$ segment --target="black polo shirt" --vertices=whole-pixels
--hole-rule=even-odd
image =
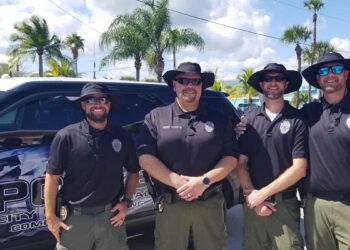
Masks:
[[[307,127],[300,112],[285,101],[283,109],[272,122],[265,112],[265,105],[258,109],[248,113],[245,119],[247,126],[247,130],[239,139],[239,148],[242,154],[248,156],[248,170],[253,184],[255,188],[259,189],[267,185],[277,178],[282,173],[293,164],[293,158],[307,158]]]
[[[90,126],[85,119],[82,122],[68,126],[58,132],[52,143],[46,172],[51,174],[60,175],[64,174],[64,184],[62,190],[63,199],[67,202],[81,206],[86,206],[105,205],[115,201],[122,195],[124,190],[123,177],[123,166],[130,172],[135,173],[139,171],[138,163],[132,139],[130,135],[125,130],[118,126],[108,126],[103,130],[97,130]]]
[[[314,194],[335,194],[350,193],[350,93],[348,92],[341,102],[334,105],[328,104],[323,97],[317,102],[310,103],[305,105],[302,110],[306,117],[309,128],[309,133],[310,167],[308,171],[307,182],[308,191]]]
[[[214,168],[217,163],[222,157],[227,156],[238,157],[237,143],[233,127],[229,121],[222,113],[204,106],[204,104],[200,104],[196,111],[186,113],[182,111],[176,101],[172,104],[165,107],[156,108],[146,115],[144,125],[138,143],[137,155],[149,154],[153,155],[163,162],[169,169],[179,174],[190,176],[199,176]]]

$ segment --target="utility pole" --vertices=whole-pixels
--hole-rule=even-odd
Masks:
[[[96,74],[95,67],[96,69],[95,56],[95,43],[94,45],[94,64],[93,68],[94,66],[94,71],[93,78],[96,79]]]

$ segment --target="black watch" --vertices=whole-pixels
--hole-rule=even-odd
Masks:
[[[127,208],[128,208],[132,207],[133,203],[133,201],[131,199],[127,198],[123,198],[122,197],[121,202],[126,202],[127,206]]]

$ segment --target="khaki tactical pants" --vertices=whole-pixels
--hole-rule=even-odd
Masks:
[[[128,250],[125,224],[121,227],[114,227],[110,223],[110,219],[112,214],[109,210],[95,215],[71,215],[64,223],[73,227],[68,231],[61,229],[61,244],[56,243],[56,250],[90,250],[92,249],[97,250],[110,250],[114,249],[121,250]]]
[[[196,200],[188,202],[182,201],[178,201],[172,204],[165,204],[164,211],[161,213],[157,211],[156,216],[155,241],[155,250],[187,250],[190,231],[192,229],[194,245],[195,249],[202,250],[226,250],[227,238],[227,234],[225,222],[225,216],[226,208],[224,208],[224,199],[222,193],[218,193],[206,200],[207,201]]]
[[[302,236],[300,232],[300,207],[297,198],[274,202],[277,211],[272,213],[270,216],[263,217],[257,215],[254,209],[250,209],[245,204],[244,209],[244,216],[243,249],[246,250],[269,250],[273,249],[284,250],[288,250],[295,249],[302,250],[304,246]]]
[[[305,225],[307,248],[309,250],[350,250],[350,204],[343,201],[330,201],[314,197],[311,197],[307,199],[305,211]]]

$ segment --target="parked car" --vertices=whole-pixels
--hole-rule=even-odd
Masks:
[[[47,163],[50,144],[57,131],[67,125],[81,121],[84,116],[79,103],[75,101],[79,95],[83,85],[90,81],[96,81],[106,85],[110,88],[114,102],[110,116],[110,121],[123,126],[134,136],[138,135],[146,113],[159,106],[170,104],[175,98],[173,91],[166,84],[81,79],[57,78],[13,78],[0,80],[0,249],[53,249],[55,241],[46,226],[43,195],[45,176],[45,168]],[[133,199],[133,205],[127,215],[127,229],[134,231],[142,228],[142,224],[154,220],[154,204],[148,192],[141,170],[139,184]],[[205,103],[226,114],[234,124],[239,121],[235,109],[222,93],[205,89],[202,99]],[[233,172],[223,183],[227,206],[230,207],[238,203],[240,198],[238,181]]]
[[[251,105],[247,103],[240,103],[242,104],[238,104],[237,109],[239,112],[243,112],[241,114],[243,113],[244,114],[248,112],[256,109],[260,107],[260,106],[254,103],[251,104]]]

